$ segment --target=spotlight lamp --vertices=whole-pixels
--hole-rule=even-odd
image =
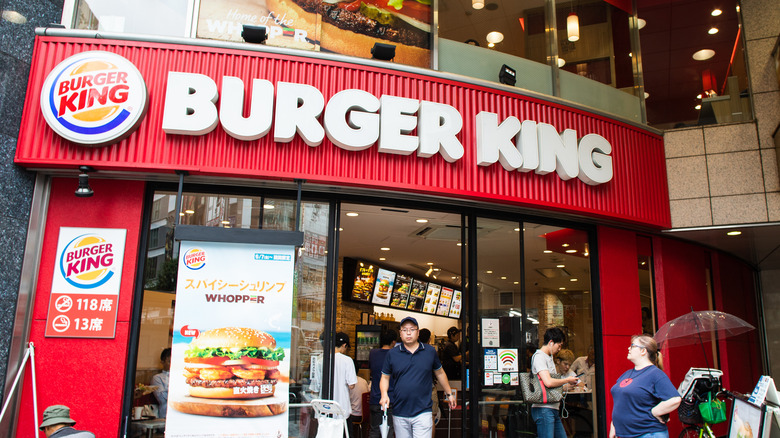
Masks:
[[[500,83],[513,86],[516,84],[516,70],[512,69],[505,64],[503,64],[499,73],[499,79]]]
[[[396,50],[396,46],[391,44],[380,43],[376,42],[371,50],[371,54],[373,59],[388,61],[392,61],[394,59]]]
[[[262,26],[243,24],[243,29],[241,35],[245,42],[249,43],[258,44],[264,44],[268,37],[268,34],[266,26]]]
[[[78,187],[75,192],[75,196],[84,198],[93,196],[94,192],[89,185],[89,178],[88,173],[96,170],[89,166],[83,165],[78,167],[80,172],[78,180]]]

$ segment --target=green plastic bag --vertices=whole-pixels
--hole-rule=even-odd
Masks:
[[[708,393],[708,402],[703,402],[699,404],[699,410],[705,422],[711,424],[717,424],[726,421],[727,418],[725,402],[717,399],[712,400],[712,393]]]

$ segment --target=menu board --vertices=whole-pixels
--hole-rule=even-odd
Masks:
[[[427,291],[423,308],[423,312],[433,314],[435,313],[437,304],[441,290],[441,286],[433,283],[428,283]]]
[[[390,306],[403,309],[406,309],[410,292],[412,278],[409,276],[398,274],[395,280],[395,286],[391,297]]]
[[[356,269],[356,276],[353,287],[351,296],[353,300],[369,302],[371,298],[371,293],[373,289],[376,278],[376,269],[373,265],[360,262]]]
[[[453,318],[459,318],[461,313],[462,303],[462,292],[456,290],[453,295],[452,302],[450,308],[449,316]]]
[[[374,295],[371,303],[388,306],[391,298],[391,292],[393,288],[396,273],[391,271],[380,268],[377,273],[376,282],[374,289]]]
[[[436,311],[436,315],[443,316],[448,316],[449,314],[450,304],[452,300],[453,294],[453,289],[446,287],[442,287],[441,293]]]
[[[420,312],[422,310],[424,302],[427,283],[419,280],[414,279],[412,283],[412,289],[410,293],[407,309],[416,311]]]

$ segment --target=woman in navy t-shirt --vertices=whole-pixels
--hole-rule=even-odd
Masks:
[[[612,422],[610,428],[609,438],[669,438],[667,424],[669,413],[677,409],[682,400],[676,389],[663,371],[657,343],[651,336],[637,335],[632,337],[628,352],[627,358],[634,364],[633,368],[623,373],[611,389],[613,400]]]

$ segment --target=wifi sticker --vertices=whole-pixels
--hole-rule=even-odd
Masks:
[[[503,373],[508,372],[518,372],[518,349],[498,349],[498,358],[499,372]]]

